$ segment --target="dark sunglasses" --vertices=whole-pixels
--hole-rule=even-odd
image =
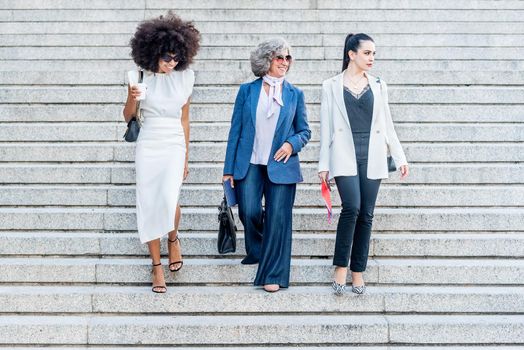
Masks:
[[[161,58],[164,62],[168,63],[172,61],[173,59],[176,62],[178,62],[178,60],[177,56],[172,56],[168,54],[166,54],[161,57]]]
[[[281,55],[277,55],[275,58],[279,63],[283,62],[285,60],[289,62],[291,62],[293,58],[292,57],[291,55],[287,55],[285,56]]]

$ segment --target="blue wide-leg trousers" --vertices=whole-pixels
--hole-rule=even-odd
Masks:
[[[275,184],[270,181],[267,172],[267,166],[250,164],[246,177],[235,182],[236,195],[239,207],[239,216],[244,228],[246,252],[246,257],[242,260],[243,264],[259,264],[254,285],[278,284],[281,288],[287,288],[289,284],[292,238],[292,211],[296,190],[296,184]],[[265,210],[261,204],[264,197]]]

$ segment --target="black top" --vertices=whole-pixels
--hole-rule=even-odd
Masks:
[[[352,133],[369,133],[371,129],[371,125],[373,113],[373,107],[374,97],[369,85],[362,91],[362,93],[356,96],[346,87],[344,87],[344,99],[349,121],[351,127]]]

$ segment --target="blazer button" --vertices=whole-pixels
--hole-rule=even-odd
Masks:
[[[341,132],[344,130],[341,128],[339,128],[338,131]]]
[[[380,132],[380,130],[377,130],[376,133],[379,134]]]

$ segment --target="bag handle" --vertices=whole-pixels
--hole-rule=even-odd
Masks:
[[[140,99],[137,103],[136,108],[136,119],[140,126],[142,125],[142,113],[140,107]],[[141,69],[139,69],[138,72],[139,77],[138,79],[138,83],[142,83],[143,81],[144,71]]]

